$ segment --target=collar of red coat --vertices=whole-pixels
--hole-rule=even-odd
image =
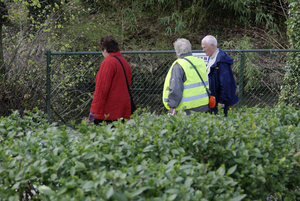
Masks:
[[[120,56],[122,56],[122,53],[118,51],[119,52],[115,52],[109,53],[110,54],[106,57]]]

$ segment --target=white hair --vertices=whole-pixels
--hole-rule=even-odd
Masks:
[[[209,45],[213,44],[213,45],[217,47],[218,42],[217,41],[217,40],[214,36],[210,35],[205,36],[202,40],[202,41],[206,41],[206,44]]]
[[[190,41],[184,38],[178,38],[173,44],[175,50],[178,55],[180,55],[192,52],[191,48],[191,44]]]

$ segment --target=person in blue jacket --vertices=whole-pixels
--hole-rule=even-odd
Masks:
[[[230,106],[237,103],[239,99],[238,98],[238,92],[237,88],[232,71],[231,66],[233,63],[233,59],[225,52],[221,49],[217,47],[217,41],[215,37],[211,35],[207,35],[202,39],[201,43],[202,49],[206,54],[209,58],[207,65],[207,74],[209,83],[209,87],[212,96],[215,96],[216,100],[216,106],[210,110],[210,113],[218,114],[218,103],[224,110],[224,115],[227,116],[228,112]]]

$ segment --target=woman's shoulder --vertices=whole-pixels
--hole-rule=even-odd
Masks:
[[[119,61],[115,58],[113,57],[106,57],[102,62],[103,65],[107,65],[116,63],[117,62]]]

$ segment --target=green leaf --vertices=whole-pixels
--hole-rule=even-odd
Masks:
[[[161,136],[169,131],[167,130],[169,129],[163,129],[160,133],[159,135]]]
[[[244,194],[242,195],[240,195],[229,200],[232,201],[239,201],[245,198],[247,196]]]
[[[260,153],[254,153],[253,155],[257,157],[258,158],[263,158],[264,156]]]
[[[90,136],[90,138],[91,140],[95,138],[96,137],[96,133],[92,133]]]
[[[184,162],[188,160],[192,160],[191,161],[195,159],[190,156],[186,156],[181,158],[181,162]]]
[[[67,158],[64,158],[59,162],[58,167],[63,167],[61,166],[65,165],[65,160],[66,162]]]
[[[284,162],[286,159],[286,157],[284,157],[280,159],[279,162],[280,163]]]
[[[240,164],[243,164],[243,160],[241,158],[237,158],[235,159],[234,160],[234,161]]]
[[[127,201],[127,199],[125,195],[121,193],[117,192],[113,194],[115,195],[113,196],[117,199],[115,200],[122,201]]]
[[[48,171],[49,168],[44,166],[43,166],[39,168],[40,173],[42,174]]]
[[[64,187],[60,188],[57,194],[59,196],[65,193],[65,191],[66,193],[68,189],[66,188],[68,187]]]
[[[20,184],[20,182],[16,182],[12,187],[12,189],[16,189],[19,188]]]
[[[175,194],[179,194],[180,192],[180,190],[178,189],[170,189],[166,190],[166,193]]]
[[[8,131],[2,128],[0,128],[0,133],[2,134],[6,134],[7,132]]]
[[[235,171],[237,167],[237,165],[234,166],[228,169],[227,174],[227,175],[231,175],[234,171],[235,173]]]
[[[172,201],[173,200],[177,197],[177,194],[172,194],[174,195],[169,196],[168,200]]]
[[[175,155],[180,155],[180,152],[176,149],[172,149],[171,152],[172,153]]]
[[[179,167],[180,170],[189,169],[193,168],[193,165],[187,164],[188,165],[183,165]]]
[[[223,168],[223,164],[221,167],[219,167],[218,171],[217,169],[218,175],[223,176],[224,176],[225,172],[225,169]]]
[[[6,170],[5,168],[1,167],[0,168],[0,173]]]
[[[113,187],[110,187],[106,193],[106,198],[108,199],[114,194],[114,190]]]
[[[111,154],[106,154],[102,155],[107,159],[110,160],[114,160],[113,155]]]
[[[51,196],[55,196],[55,192],[50,188],[47,186],[39,186],[38,189],[38,191],[46,195]]]
[[[71,182],[67,182],[66,185],[68,189],[72,189],[76,187],[77,187],[77,183],[73,182],[75,181],[69,181]]]
[[[170,161],[169,162],[166,166],[166,170],[167,169],[171,167],[177,162],[179,161],[175,159],[174,159]]]
[[[74,176],[76,171],[75,172],[75,167],[72,167],[70,170],[70,175],[73,176]]]
[[[19,195],[14,195],[16,196],[10,196],[8,200],[9,201],[19,201]]]
[[[164,172],[164,174],[171,182],[172,178],[171,176],[168,172]]]
[[[94,186],[94,182],[92,181],[87,181],[82,187],[84,191],[88,192],[91,191],[91,190]]]
[[[51,174],[50,179],[51,177],[51,181],[55,181],[57,178],[57,174]]]
[[[55,148],[53,151],[53,155],[56,156],[57,156],[59,151],[60,151],[60,148]]]
[[[77,161],[75,163],[75,167],[76,171],[81,171],[86,169],[86,167],[84,163]]]
[[[143,153],[144,152],[152,151],[156,146],[154,145],[150,145],[146,147],[143,149]]]
[[[20,181],[24,176],[24,170],[23,172],[21,168],[21,172],[20,170],[18,173],[15,177],[15,181]]]
[[[188,188],[192,185],[193,181],[194,180],[190,177],[187,177],[185,181],[184,186]]]
[[[135,191],[131,194],[131,198],[133,198],[139,195],[145,191],[145,190],[152,189],[152,187],[143,187]]]
[[[182,176],[181,178],[180,176],[176,178],[175,181],[175,182],[179,182],[184,180]]]
[[[88,153],[87,156],[86,154],[84,158],[89,159],[96,158],[97,156],[97,154],[95,153],[90,153],[92,152]]]

